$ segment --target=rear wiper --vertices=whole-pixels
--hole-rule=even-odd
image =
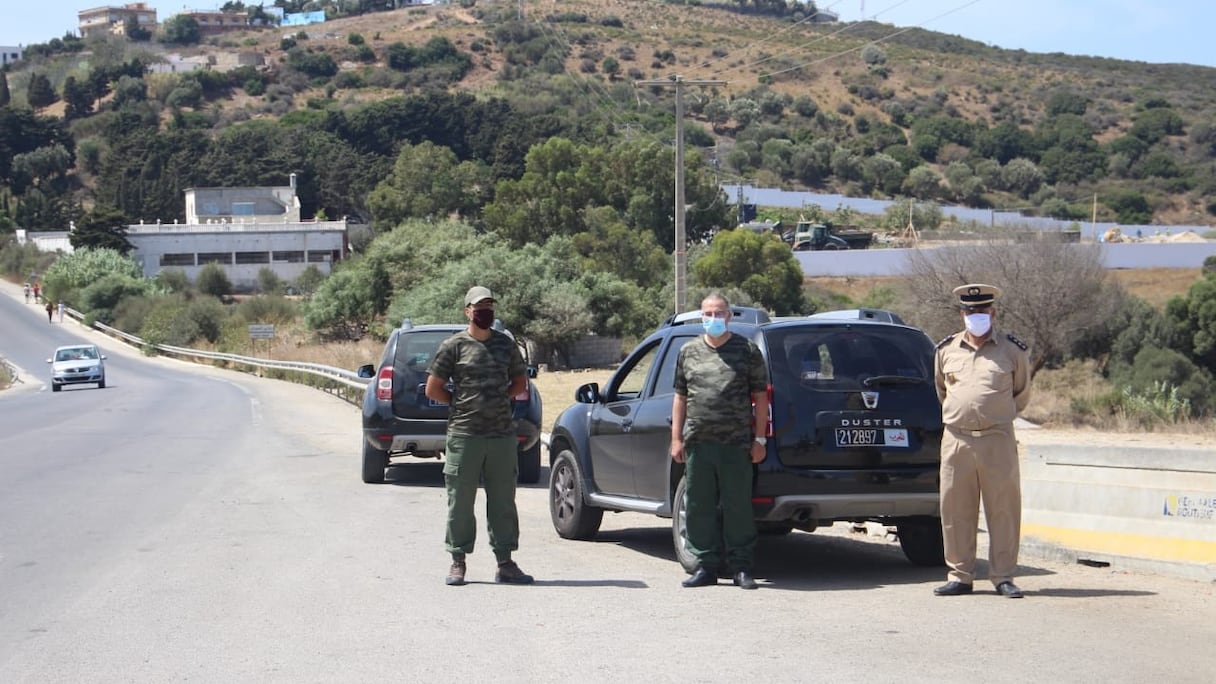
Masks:
[[[864,379],[861,384],[866,387],[872,387],[880,385],[906,384],[913,385],[925,384],[926,380],[922,378],[897,375],[880,375],[869,377]]]

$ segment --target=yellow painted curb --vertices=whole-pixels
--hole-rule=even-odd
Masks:
[[[1023,537],[1032,537],[1074,550],[1107,553],[1114,555],[1166,561],[1200,563],[1216,563],[1216,542],[1192,539],[1164,538],[1137,534],[1068,528],[1022,523]]]

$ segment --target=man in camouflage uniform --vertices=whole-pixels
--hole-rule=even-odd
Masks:
[[[947,583],[934,589],[935,596],[951,596],[971,593],[975,576],[976,538],[981,496],[986,516],[990,544],[988,577],[998,594],[1010,598],[1022,598],[1022,592],[1012,581],[1019,556],[1021,506],[1019,463],[1013,421],[1030,399],[1029,361],[1025,345],[1012,335],[996,335],[993,326],[1000,289],[986,284],[968,284],[952,290],[959,299],[965,330],[945,338],[937,346],[935,356],[935,386],[942,405],[944,429],[941,446],[941,512],[945,557],[949,570]]]
[[[765,459],[768,409],[766,364],[756,344],[725,329],[731,318],[729,303],[719,294],[710,294],[701,303],[702,322],[706,334],[682,347],[677,358],[672,416],[671,457],[678,463],[685,463],[685,505],[688,548],[700,562],[697,571],[682,583],[686,588],[716,584],[718,568],[725,550],[735,585],[750,590],[758,587],[751,573],[757,533],[751,501],[754,464]],[[721,506],[721,526],[717,518]]]
[[[474,507],[479,481],[484,480],[489,541],[498,562],[495,582],[530,585],[534,578],[523,573],[510,556],[518,547],[519,527],[515,496],[518,466],[516,434],[512,420],[511,397],[528,389],[526,368],[518,347],[509,335],[492,329],[495,299],[488,288],[475,286],[466,293],[464,312],[469,321],[468,328],[442,342],[430,366],[425,391],[427,398],[449,405],[444,472],[448,501],[446,546],[453,560],[446,583],[455,586],[465,584],[466,555],[473,551],[476,534]],[[454,387],[450,393],[446,386],[450,379]]]

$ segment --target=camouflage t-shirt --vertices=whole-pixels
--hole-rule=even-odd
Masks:
[[[687,411],[683,434],[686,442],[713,442],[727,444],[748,444],[754,438],[751,394],[767,390],[768,375],[763,356],[757,346],[745,338],[733,333],[721,346],[714,348],[701,336],[681,348],[677,361],[675,377],[675,392],[687,396]]]
[[[526,367],[519,349],[510,336],[491,329],[491,337],[482,343],[464,330],[455,334],[441,343],[429,368],[429,374],[446,381],[450,378],[454,384],[446,434],[450,436],[498,437],[515,435],[508,392],[511,378],[526,375]]]

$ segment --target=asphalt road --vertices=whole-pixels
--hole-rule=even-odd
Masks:
[[[316,390],[165,359],[148,359],[76,324],[52,325],[7,283],[0,285],[0,353],[26,370],[23,386],[0,393],[0,682],[350,682],[383,681],[635,682],[841,681],[913,682],[1140,681],[1208,682],[1216,668],[1216,586],[1196,582],[1023,558],[1019,582],[1029,595],[1021,602],[1000,598],[985,584],[971,597],[933,598],[943,572],[911,567],[891,540],[850,533],[846,527],[761,541],[758,591],[746,592],[729,585],[683,590],[666,521],[635,514],[609,515],[596,543],[557,539],[548,520],[545,486],[519,490],[522,539],[517,561],[539,580],[529,587],[493,585],[493,557],[483,545],[470,559],[470,585],[445,587],[443,478],[437,463],[417,462],[394,467],[385,486],[359,482],[358,409]],[[52,393],[42,385],[49,347],[78,339],[95,340],[108,350],[109,387]]]

